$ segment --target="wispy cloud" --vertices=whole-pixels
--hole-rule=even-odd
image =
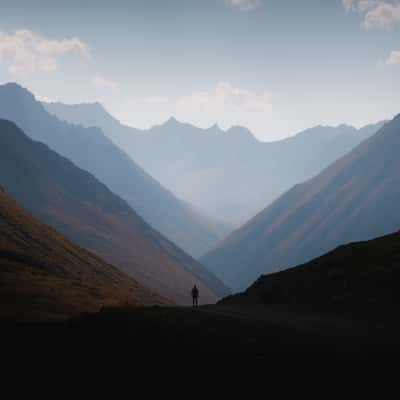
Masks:
[[[381,2],[378,0],[342,0],[343,5],[347,12],[358,12],[363,13],[379,4]]]
[[[398,51],[392,50],[388,58],[385,62],[385,64],[389,65],[400,64],[400,51]]]
[[[397,1],[369,0],[342,0],[342,4],[347,12],[356,12],[364,15],[363,26],[366,30],[377,29],[391,31],[398,25],[400,25],[400,3]]]
[[[52,72],[57,69],[59,57],[69,53],[74,52],[83,57],[87,57],[89,53],[87,45],[77,37],[58,39],[51,39],[44,37],[26,29],[10,32],[0,32],[0,62],[6,65],[9,73],[14,76],[25,77],[36,72]]]
[[[237,8],[242,11],[251,11],[261,6],[262,2],[261,0],[224,0],[224,3],[229,6]]]
[[[113,80],[107,79],[99,75],[97,75],[93,77],[91,81],[92,85],[96,87],[96,88],[103,89],[111,91],[117,91],[119,88],[119,84]]]
[[[267,112],[271,110],[272,106],[270,94],[266,92],[258,93],[248,90],[236,87],[227,82],[219,82],[216,86],[214,91],[209,92],[205,91],[201,92],[195,92],[188,96],[183,97],[178,100],[178,107],[193,112],[221,112],[228,108],[252,113]]]

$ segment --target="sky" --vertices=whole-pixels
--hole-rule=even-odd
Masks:
[[[247,127],[261,140],[270,141],[292,135],[312,126],[348,124],[358,127],[392,117],[400,112],[400,0],[97,0],[0,0],[0,83],[15,81],[28,88],[40,99],[47,101],[61,101],[69,104],[99,101],[111,113],[124,123],[139,129],[162,123],[170,117],[205,128],[217,123],[224,130],[235,124]]]

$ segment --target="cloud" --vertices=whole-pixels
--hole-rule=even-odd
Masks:
[[[191,112],[204,113],[213,112],[211,113],[227,111],[225,109],[234,109],[249,113],[261,113],[271,111],[272,107],[271,98],[270,94],[266,92],[260,93],[256,93],[249,90],[239,88],[234,86],[227,82],[219,82],[212,92],[195,92],[188,96],[181,97],[177,103],[178,107]]]
[[[396,1],[368,0],[342,0],[343,6],[347,12],[356,12],[364,15],[363,27],[367,30],[376,29],[390,31],[394,29],[396,25],[400,24],[400,3]]]
[[[343,5],[347,12],[354,12],[363,13],[379,4],[381,2],[378,0],[342,0]]]
[[[388,58],[385,62],[385,64],[389,65],[400,64],[400,51],[397,51],[393,50]]]
[[[261,0],[224,0],[225,4],[232,7],[235,7],[242,11],[251,11],[255,9],[261,5]]]
[[[94,87],[101,89],[105,89],[111,91],[115,91],[119,90],[119,84],[116,82],[105,78],[101,76],[97,75],[92,78],[91,82]]]
[[[58,58],[68,53],[74,52],[83,57],[87,57],[89,53],[87,45],[76,37],[60,39],[60,40],[46,38],[26,29],[22,29],[9,33],[0,31],[0,63],[6,64],[9,74],[16,76],[24,77],[37,72],[54,72],[58,66]]]
[[[393,30],[396,25],[400,24],[400,4],[393,4],[382,2],[367,13],[364,20],[364,27],[367,29],[374,29],[389,30],[387,31]]]

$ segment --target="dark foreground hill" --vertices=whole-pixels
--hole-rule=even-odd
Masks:
[[[25,211],[13,200],[0,190],[0,319],[22,320],[65,318],[85,312],[95,312],[105,306],[129,304],[135,306],[162,304],[169,304],[166,300],[147,289],[134,280],[89,252],[75,245]]]
[[[180,304],[184,304],[190,301],[189,291],[193,284],[199,285],[202,302],[210,303],[226,293],[225,287],[201,265],[152,228],[121,199],[87,172],[80,169],[68,160],[62,157],[43,144],[31,140],[18,128],[12,122],[0,120],[0,181],[6,191],[24,207],[37,217],[79,245],[92,251],[133,277],[145,286]]]
[[[47,112],[40,102],[36,101],[33,94],[16,84],[0,85],[0,118],[12,121],[17,125],[32,139],[44,143],[59,154],[67,158],[77,166],[89,172],[116,194],[123,199],[148,223],[163,235],[196,259],[217,244],[228,232],[226,227],[211,219],[200,215],[193,207],[177,198],[160,184],[141,168],[122,150],[106,137],[98,127],[89,129],[61,121]]]
[[[342,244],[371,239],[397,231],[400,227],[400,115],[387,123],[373,136],[309,181],[295,186],[234,233],[219,246],[202,259],[203,263],[235,290],[244,290],[261,275],[274,272],[304,263],[329,251]]]
[[[221,304],[232,305],[285,305],[296,309],[315,310],[344,314],[358,315],[364,317],[391,320],[398,320],[398,312],[400,304],[400,232],[369,241],[344,245],[306,264],[284,271],[261,277],[248,289],[244,293],[231,296],[222,300]]]

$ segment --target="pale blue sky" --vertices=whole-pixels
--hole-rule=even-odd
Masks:
[[[136,127],[145,127],[162,122],[170,116],[205,127],[217,122],[225,129],[234,124],[246,125],[262,140],[273,140],[318,124],[331,125],[346,123],[358,126],[390,117],[400,112],[400,52],[400,3],[396,0],[361,2],[354,0],[168,0],[114,1],[0,0],[0,82],[15,81],[22,83],[41,97],[70,103],[100,101],[111,112],[124,122]]]

